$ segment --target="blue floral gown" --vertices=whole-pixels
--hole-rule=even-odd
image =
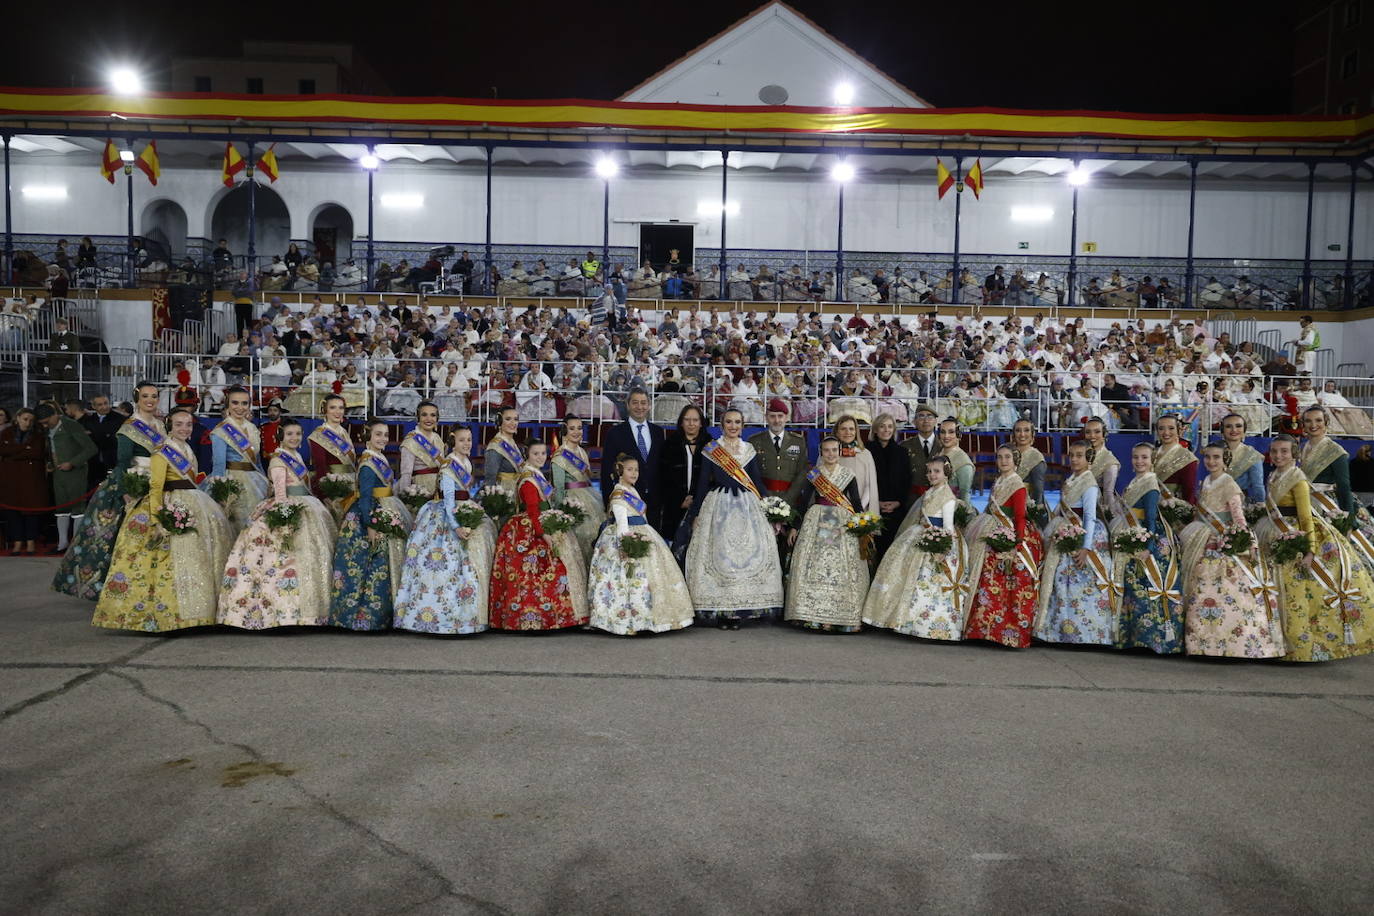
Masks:
[[[1146,549],[1154,564],[1142,562],[1128,555],[1114,557],[1114,563],[1121,576],[1121,604],[1118,614],[1115,644],[1117,648],[1145,648],[1159,654],[1181,653],[1184,646],[1184,626],[1176,551],[1172,549],[1165,522],[1158,510],[1161,497],[1158,478],[1150,472],[1133,478],[1123,494],[1123,501],[1130,513],[1113,525],[1113,534],[1135,525],[1144,528],[1153,536]]]
[[[374,543],[368,539],[369,521],[374,508],[380,505],[394,510],[406,526],[410,517],[404,506],[391,492],[392,472],[384,457],[369,450],[363,453],[357,479],[357,500],[345,511],[333,557],[329,624],[354,630],[383,630],[392,627],[395,595],[405,552],[405,541],[397,538],[382,538]]]
[[[1090,470],[1070,477],[1063,487],[1059,509],[1045,536],[1046,556],[1043,564],[1039,612],[1036,618],[1034,635],[1045,642],[1102,645],[1113,645],[1115,611],[1111,593],[1116,584],[1111,580],[1111,558],[1107,549],[1106,526],[1096,517],[1100,490]],[[1075,521],[1084,528],[1082,546],[1090,551],[1102,565],[1100,572],[1090,560],[1079,564],[1072,554],[1060,554],[1054,546],[1057,529]]]
[[[476,482],[464,457],[450,454],[440,471],[438,485],[440,498],[422,506],[407,545],[395,607],[395,628],[431,634],[472,634],[488,629],[488,600],[493,538],[489,520],[471,530],[467,540],[460,538],[453,510],[458,500],[469,500]]]

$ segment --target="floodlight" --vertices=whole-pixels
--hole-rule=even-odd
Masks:
[[[613,177],[618,173],[619,167],[615,160],[607,156],[603,156],[596,161],[595,168],[596,174],[606,180]]]
[[[127,67],[120,67],[112,70],[109,75],[110,85],[114,92],[121,95],[133,95],[142,92],[143,86],[141,77],[134,69]]]
[[[364,169],[371,170],[375,170],[380,166],[380,161],[375,154],[368,152],[359,159],[359,163]]]
[[[853,179],[855,175],[854,167],[846,161],[840,161],[833,166],[831,172],[832,179],[841,183],[845,183]]]
[[[848,106],[853,103],[855,92],[853,85],[849,83],[846,82],[835,85],[833,92],[833,96],[835,104],[841,106]]]

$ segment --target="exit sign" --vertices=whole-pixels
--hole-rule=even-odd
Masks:
[[[1337,252],[1341,250],[1342,246],[1338,243],[1327,244],[1327,251]]]
[[[1098,249],[1098,243],[1089,241],[1082,243],[1082,250],[1086,253],[1095,253]]]
[[[1029,242],[1025,241],[1021,241],[1017,243],[1018,249],[1024,250],[1028,250],[1030,247]]]

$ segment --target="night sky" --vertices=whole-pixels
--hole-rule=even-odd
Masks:
[[[234,56],[241,38],[352,41],[397,94],[488,97],[517,98],[614,98],[751,11],[758,3],[703,0],[681,4],[650,4],[613,0],[580,4],[429,3],[351,5],[347,0],[246,4],[197,3],[163,19],[131,15],[139,6],[72,0],[58,8],[38,3],[10,4],[4,15],[7,34],[26,37],[0,54],[0,85],[82,87],[100,83],[107,60],[137,59],[154,79],[174,54]],[[909,89],[937,106],[1266,114],[1289,112],[1293,4],[1231,4],[1158,0],[1149,3],[1073,2],[1019,3],[956,2],[887,4],[799,0],[793,6]],[[878,15],[884,5],[907,11]]]

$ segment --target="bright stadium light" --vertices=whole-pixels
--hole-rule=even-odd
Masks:
[[[23,187],[21,192],[24,197],[36,200],[65,200],[68,196],[67,186],[28,185]]]
[[[131,163],[136,159],[134,152],[129,149],[121,149],[119,152],[120,159],[125,163]]]
[[[841,183],[846,183],[853,179],[855,175],[854,167],[846,161],[840,161],[833,166],[831,172],[832,179]]]
[[[112,70],[109,75],[109,82],[113,91],[120,95],[135,95],[143,92],[143,83],[139,74],[133,69],[129,67],[119,67]]]
[[[1055,211],[1049,206],[1011,206],[1010,211],[1010,218],[1012,222],[1029,223],[1042,223],[1051,221]]]
[[[379,169],[380,161],[375,154],[370,152],[365,154],[359,159],[359,163],[364,169],[371,170]]]
[[[848,106],[852,104],[855,96],[855,90],[852,84],[845,82],[835,85],[833,92],[833,96],[835,104],[841,106]]]
[[[1067,180],[1070,185],[1077,186],[1081,186],[1085,185],[1089,182],[1091,175],[1089,171],[1080,165],[1071,170],[1067,175]]]
[[[723,210],[727,216],[737,216],[740,211],[740,203],[736,200],[728,200],[723,209],[719,200],[703,199],[697,204],[697,215],[704,217],[715,217],[720,215]]]
[[[595,166],[596,174],[604,179],[608,179],[613,177],[618,173],[619,167],[615,160],[608,156],[602,156],[596,161]]]
[[[392,209],[418,209],[423,207],[424,199],[423,194],[411,192],[382,194],[380,199],[382,206]]]

